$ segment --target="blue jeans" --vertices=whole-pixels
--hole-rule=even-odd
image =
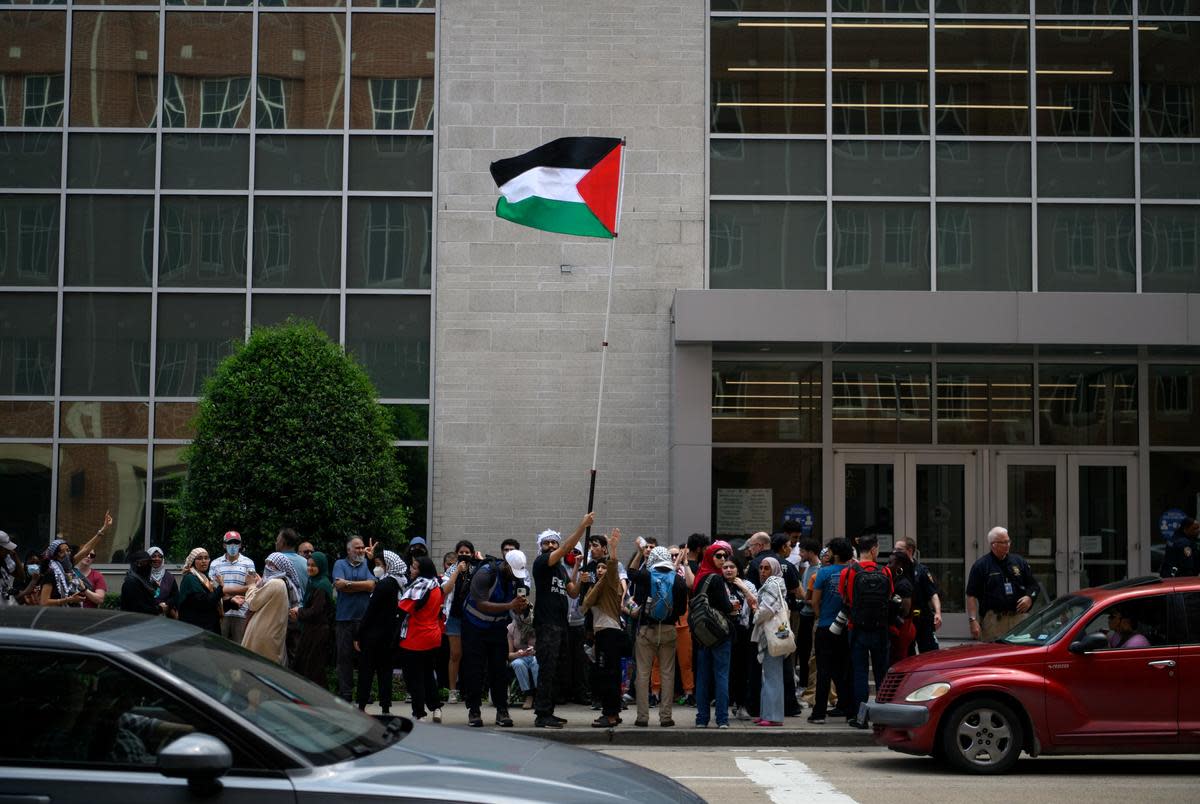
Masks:
[[[760,704],[760,717],[764,720],[783,723],[785,715],[784,694],[784,657],[774,657],[768,653],[764,655],[761,667],[762,677]]]
[[[881,687],[888,665],[889,641],[887,628],[870,631],[860,631],[860,629],[851,629],[850,640],[851,661],[854,684],[854,695],[856,705],[867,702],[869,693],[868,670],[873,669],[876,688]],[[857,711],[847,713],[857,717]]]
[[[697,708],[696,721],[697,726],[705,726],[709,723],[710,713],[710,700],[715,696],[716,721],[719,726],[728,724],[729,674],[731,655],[731,642],[727,640],[710,649],[697,645],[696,656],[696,684],[695,695]]]
[[[523,694],[530,694],[537,688],[538,672],[538,665],[535,655],[518,657],[511,662],[511,667],[517,680],[519,688]]]

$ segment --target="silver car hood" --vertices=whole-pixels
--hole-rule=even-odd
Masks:
[[[386,799],[396,795],[434,800],[505,802],[528,804],[535,802],[638,802],[642,804],[704,801],[700,797],[668,777],[607,755],[554,742],[492,731],[412,723],[412,730],[386,749],[359,759],[291,774],[301,802],[315,794]]]

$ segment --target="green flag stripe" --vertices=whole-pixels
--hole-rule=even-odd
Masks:
[[[565,234],[590,237],[609,238],[613,236],[596,217],[585,204],[552,200],[536,196],[532,196],[512,205],[503,196],[498,200],[496,211],[498,216],[516,223],[538,229]]]

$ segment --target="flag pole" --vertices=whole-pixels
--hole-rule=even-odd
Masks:
[[[588,500],[586,512],[594,511],[594,497],[597,473],[598,445],[600,429],[608,345],[608,336],[613,294],[615,255],[615,246],[619,232],[622,207],[625,170],[625,138],[621,139],[620,170],[616,219],[610,245],[607,297],[601,346],[601,358],[598,396],[589,487]],[[590,539],[591,526],[586,529],[584,550],[586,556]]]

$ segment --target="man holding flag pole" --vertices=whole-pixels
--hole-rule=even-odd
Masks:
[[[624,173],[624,139],[597,137],[565,137],[550,142],[523,154],[492,163],[489,169],[501,192],[496,208],[497,216],[539,230],[586,237],[609,238],[610,243],[607,297],[602,339],[598,398],[586,511],[592,512],[596,483],[598,448],[612,300],[616,240],[618,236]],[[595,514],[588,512],[574,534],[563,543],[557,531],[544,531],[538,538],[542,552],[532,566],[536,590],[534,622],[537,633],[539,676],[535,726],[560,729],[565,721],[554,716],[554,682],[561,639],[566,631],[566,604],[569,584],[561,561],[581,538],[588,539]]]

